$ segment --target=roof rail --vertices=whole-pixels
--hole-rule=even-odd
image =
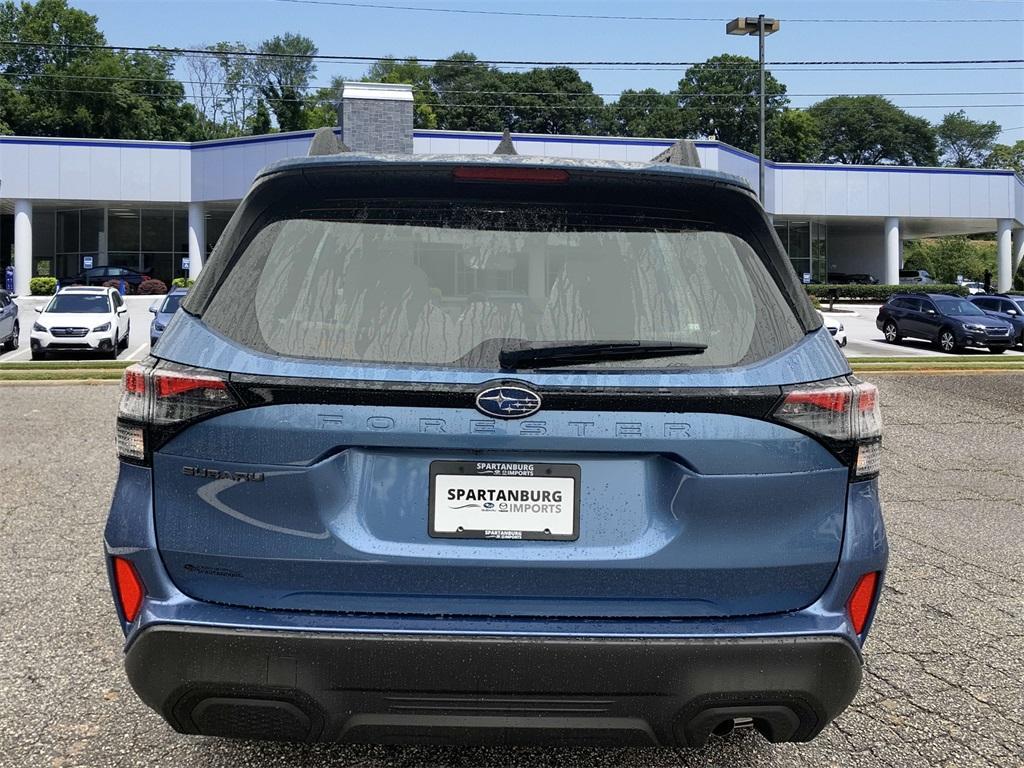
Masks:
[[[683,166],[699,168],[701,167],[700,159],[693,141],[686,139],[680,139],[671,146],[653,158],[651,163],[666,163]]]
[[[514,146],[509,129],[506,128],[498,145],[492,154],[499,155],[519,155]]]
[[[321,127],[316,131],[310,145],[307,155],[308,157],[333,155],[351,151],[344,143],[331,127]]]

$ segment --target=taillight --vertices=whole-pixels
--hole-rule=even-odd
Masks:
[[[130,462],[148,464],[153,451],[183,426],[212,414],[237,407],[238,401],[231,392],[226,379],[216,373],[162,362],[155,368],[137,364],[126,369],[123,379],[117,426],[117,449],[120,458]]]
[[[855,631],[859,636],[864,630],[876,598],[878,583],[879,572],[870,572],[861,577],[852,592],[847,604],[847,611]]]
[[[460,166],[453,169],[453,175],[456,180],[463,181],[498,182],[557,184],[566,183],[569,179],[569,173],[563,169],[498,166]]]
[[[130,623],[134,621],[142,604],[144,593],[144,586],[133,565],[128,560],[118,557],[112,558],[114,579],[118,601],[126,621]]]
[[[877,389],[874,385],[856,380],[832,381],[802,386],[788,390],[782,403],[775,411],[774,418],[819,438],[850,463],[855,480],[878,475],[881,459],[881,421]]]

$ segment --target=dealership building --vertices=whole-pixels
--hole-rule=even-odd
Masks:
[[[0,136],[0,270],[14,265],[16,294],[27,294],[30,276],[72,277],[88,266],[126,266],[164,280],[196,274],[258,171],[273,161],[306,155],[314,132],[304,131],[196,143]],[[775,163],[766,163],[764,201],[798,276],[826,283],[831,273],[867,273],[886,283],[897,283],[904,241],[941,235],[994,233],[998,252],[998,288],[1007,290],[1024,254],[1024,181],[1008,170]],[[502,138],[497,134],[413,129],[412,95],[410,86],[347,83],[339,110],[339,137],[355,151],[430,153],[492,153]],[[664,152],[674,142],[664,139],[518,134],[511,137],[519,155],[647,162]],[[702,166],[742,177],[757,189],[758,158],[719,141],[695,141]]]

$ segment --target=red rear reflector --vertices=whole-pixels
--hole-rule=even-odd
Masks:
[[[142,603],[144,592],[144,587],[133,565],[127,560],[114,556],[113,561],[115,583],[118,595],[118,599],[124,616],[129,623],[135,620]]]
[[[848,613],[853,624],[856,633],[861,634],[865,627],[875,599],[879,572],[870,572],[861,577],[850,596],[847,606]]]
[[[126,393],[144,395],[145,393],[145,374],[144,369],[137,365],[133,365],[126,369],[123,376],[123,388]]]
[[[162,374],[158,372],[154,377],[157,397],[169,397],[200,389],[225,390],[227,385],[220,379],[204,377],[192,377]]]
[[[858,401],[858,411],[865,412],[873,411],[877,405],[877,389],[873,387],[867,388],[861,388],[859,392]]]
[[[455,179],[465,181],[515,182],[530,183],[566,183],[569,178],[568,172],[560,169],[476,166],[463,166],[454,168],[453,174]]]

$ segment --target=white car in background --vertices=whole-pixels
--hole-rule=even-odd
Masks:
[[[839,320],[833,317],[828,317],[819,311],[818,313],[821,317],[824,325],[828,328],[829,332],[839,347],[843,348],[847,345],[848,339],[844,324]]]
[[[35,309],[41,315],[33,325],[30,338],[32,360],[44,359],[50,351],[99,351],[115,360],[119,352],[127,348],[130,328],[127,309],[119,292],[115,288],[101,287],[68,287],[59,291],[44,308]]]
[[[984,282],[966,281],[960,284],[968,290],[970,295],[978,295],[987,293]]]

